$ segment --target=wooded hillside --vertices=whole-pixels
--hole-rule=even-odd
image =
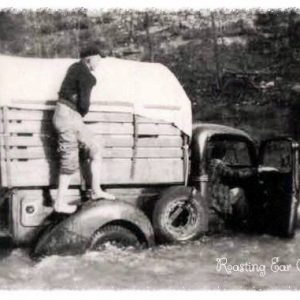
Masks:
[[[176,75],[185,89],[192,102],[195,119],[219,122],[242,127],[260,137],[275,133],[289,133],[298,137],[298,102],[300,87],[300,81],[298,86],[300,54],[300,30],[297,24],[299,13],[293,10],[281,11],[257,11],[253,10],[217,11],[195,10],[173,11],[149,10],[145,11],[123,10],[92,11],[84,10],[56,11],[45,10],[35,11],[21,11],[1,10],[0,15],[0,53],[4,54],[35,57],[78,57],[80,47],[92,41],[98,44],[105,55],[143,61],[161,62],[170,68]],[[258,117],[262,120],[258,127],[257,121]]]

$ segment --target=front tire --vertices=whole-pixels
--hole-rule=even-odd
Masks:
[[[153,216],[153,225],[155,234],[160,242],[171,243],[176,243],[189,241],[199,237],[199,235],[208,231],[208,217],[207,208],[203,200],[200,196],[198,192],[191,187],[178,186],[180,187],[173,187],[167,190],[157,202],[154,209]]]

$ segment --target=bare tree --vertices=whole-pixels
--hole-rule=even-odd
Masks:
[[[148,46],[149,55],[149,59],[152,63],[154,60],[154,54],[153,47],[153,43],[149,28],[151,20],[149,15],[147,11],[145,14],[144,21],[144,27],[146,31],[146,35]]]
[[[221,83],[220,64],[219,53],[219,51],[217,37],[217,35],[215,23],[215,17],[213,12],[212,11],[211,16],[212,30],[214,46],[214,53],[216,68],[216,76],[218,84],[220,85]]]

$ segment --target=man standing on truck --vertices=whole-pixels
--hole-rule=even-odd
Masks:
[[[60,88],[59,95],[59,99],[57,103],[53,119],[53,123],[58,135],[58,139],[60,158],[60,170],[57,197],[54,202],[54,210],[59,213],[65,213],[70,214],[75,212],[78,207],[74,204],[70,204],[65,196],[73,174],[79,169],[79,146],[87,150],[90,160],[90,168],[92,177],[91,188],[92,186],[91,200],[105,199],[114,200],[114,195],[104,192],[100,186],[100,175],[102,158],[101,151],[101,147],[95,140],[92,134],[84,123],[82,118],[89,112],[91,91],[96,82],[96,78],[92,73],[98,65],[101,59],[99,51],[96,46],[90,46],[80,51],[80,61],[75,63],[70,66]]]

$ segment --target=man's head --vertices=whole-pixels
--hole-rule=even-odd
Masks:
[[[211,159],[223,159],[226,153],[226,149],[225,145],[221,142],[215,142],[215,143],[211,151]]]
[[[94,71],[97,67],[101,59],[101,54],[99,50],[96,46],[87,46],[89,47],[82,48],[80,52],[80,57],[87,65],[91,71]]]

